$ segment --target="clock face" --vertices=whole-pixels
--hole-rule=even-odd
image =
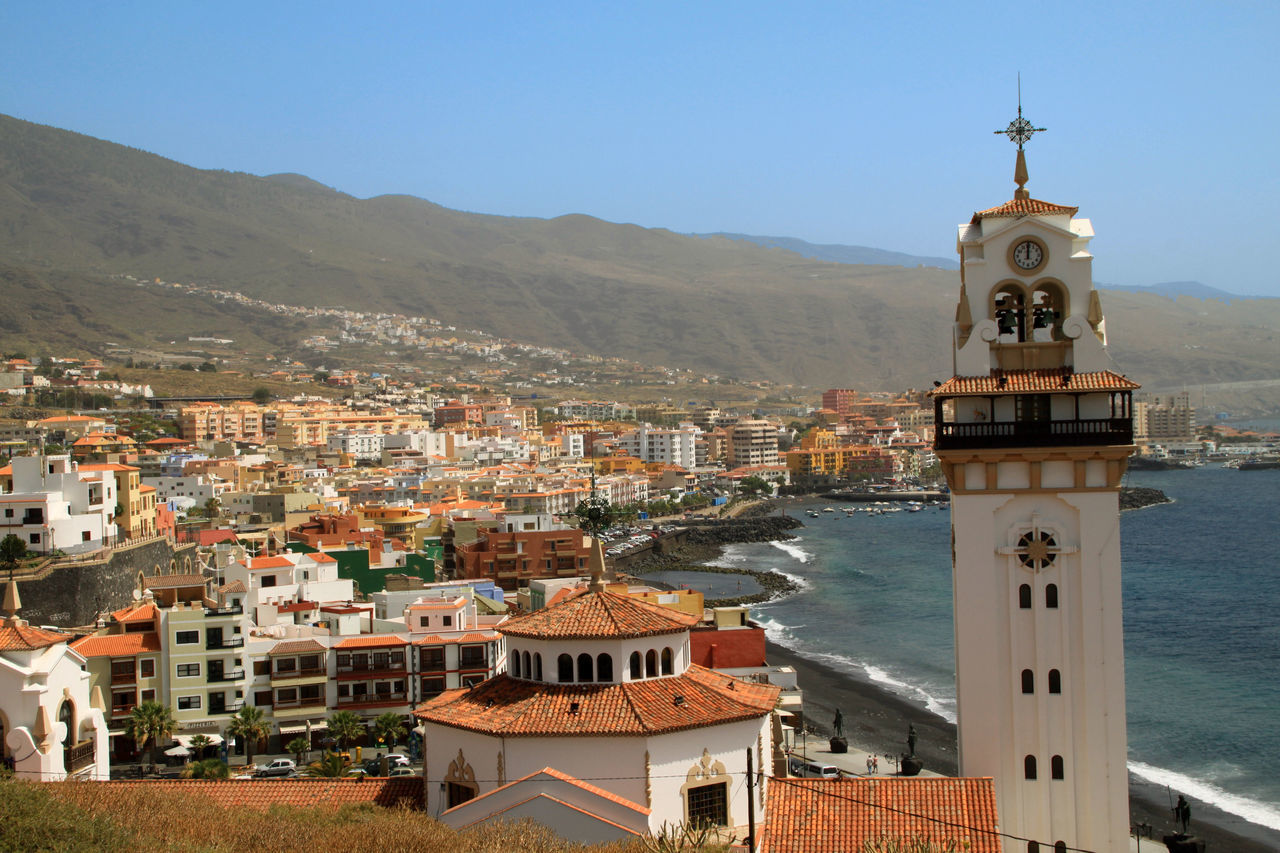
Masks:
[[[1012,257],[1014,262],[1022,270],[1032,270],[1040,266],[1044,259],[1044,250],[1038,242],[1031,240],[1025,240],[1015,246]]]

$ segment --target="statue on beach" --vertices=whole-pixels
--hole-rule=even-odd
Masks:
[[[841,710],[837,708],[833,723],[834,733],[836,737],[844,737],[843,728],[843,716]]]
[[[1175,823],[1181,823],[1181,834],[1187,835],[1191,811],[1190,805],[1180,793],[1176,806],[1173,809]]]
[[[917,739],[917,734],[913,724],[909,724],[909,730],[906,743],[909,751],[909,757],[915,758],[915,750]]]

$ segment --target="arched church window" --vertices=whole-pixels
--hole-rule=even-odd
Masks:
[[[1027,845],[1027,853],[1039,853],[1039,846],[1038,842],[1034,841],[1029,841]]]
[[[1065,841],[1061,840],[1055,842],[1054,847],[1055,853],[1067,853],[1067,845]]]
[[[1048,674],[1048,692],[1051,694],[1059,694],[1062,692],[1061,683],[1061,675],[1059,670],[1055,669],[1051,669]]]
[[[1015,343],[1027,340],[1027,298],[1020,285],[1013,283],[1002,284],[994,295],[992,306],[992,316],[997,322],[998,340],[1002,343]]]
[[[1051,609],[1057,609],[1059,606],[1059,597],[1057,584],[1050,584],[1045,587],[1045,607]]]
[[[656,677],[658,673],[657,670],[657,658],[655,650],[650,649],[646,654],[645,659],[645,677]]]
[[[642,668],[641,655],[637,650],[631,653],[629,661],[630,677],[633,680],[638,680],[643,677]]]
[[[573,659],[568,653],[563,653],[558,656],[557,663],[558,670],[557,679],[559,683],[571,683],[574,679],[574,668]]]
[[[1029,584],[1021,584],[1018,592],[1019,600],[1019,607],[1022,609],[1030,609],[1032,606],[1032,591]]]
[[[1021,690],[1023,694],[1034,694],[1034,675],[1031,669],[1024,669],[1021,673]]]
[[[1061,780],[1065,779],[1065,773],[1064,760],[1061,755],[1054,755],[1051,759],[1051,777],[1055,780]]]
[[[534,678],[538,681],[542,681],[543,677],[542,658],[540,652],[535,653],[533,658],[534,664]]]
[[[1037,282],[1031,300],[1030,316],[1031,320],[1030,340],[1040,341],[1064,340],[1061,325],[1067,314],[1067,295],[1065,290],[1058,282],[1048,281]]]
[[[1037,777],[1037,766],[1035,757],[1031,754],[1024,757],[1024,778],[1027,780],[1035,780]]]
[[[578,656],[577,665],[579,682],[588,683],[594,681],[594,670],[593,659],[591,655],[587,653],[582,653]]]
[[[517,678],[521,677],[521,658],[519,652],[513,652],[511,657],[512,666],[511,664],[512,675]]]
[[[596,659],[596,680],[600,682],[612,682],[614,677],[613,672],[613,661],[612,656],[606,653],[600,653]]]
[[[521,656],[522,657],[521,666],[523,677],[527,679],[532,678],[533,675],[531,666],[532,658],[529,652],[525,651]]]
[[[58,712],[58,721],[66,726],[64,736],[62,741],[64,748],[69,748],[75,743],[74,718],[74,707],[69,699],[63,701]]]
[[[673,662],[673,655],[671,647],[665,647],[661,654],[661,671],[663,675],[670,675],[674,673]]]

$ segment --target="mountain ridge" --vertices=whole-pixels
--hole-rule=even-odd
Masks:
[[[525,342],[695,369],[708,374],[769,379],[812,386],[921,387],[950,373],[950,334],[959,283],[954,271],[925,267],[837,263],[720,236],[692,236],[572,214],[549,219],[458,212],[417,197],[392,194],[359,199],[292,172],[263,177],[241,172],[197,169],[136,149],[0,115],[0,246],[7,274],[0,281],[15,328],[0,328],[0,347],[7,340],[29,340],[42,329],[93,347],[110,338],[151,344],[204,318],[174,318],[175,305],[142,298],[127,310],[93,303],[124,275],[209,284],[275,302],[419,315]],[[1104,297],[1116,360],[1141,381],[1223,381],[1271,378],[1280,362],[1280,300],[1237,300],[1186,305],[1149,294],[1109,291]],[[253,334],[283,350],[293,345],[301,329],[261,329]],[[208,326],[235,322],[238,315],[208,306]],[[61,293],[78,308],[58,315],[46,309]]]

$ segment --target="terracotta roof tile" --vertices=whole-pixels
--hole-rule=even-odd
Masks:
[[[184,587],[205,586],[206,580],[202,574],[173,574],[171,575],[163,575],[143,578],[143,589],[167,589]]]
[[[775,686],[748,684],[693,664],[683,675],[612,684],[551,684],[527,681],[499,675],[472,688],[447,691],[420,706],[414,713],[419,719],[451,727],[511,737],[530,736],[639,735],[678,731],[759,717],[772,711],[781,689]]]
[[[422,808],[422,779],[416,775],[390,778],[350,779],[301,778],[273,779],[103,781],[92,783],[94,795],[110,797],[113,791],[145,790],[162,791],[186,794],[220,808],[265,811],[276,805],[304,807],[336,808],[349,804],[370,803],[390,809],[404,803],[413,808]]]
[[[236,579],[219,587],[217,591],[224,594],[229,593],[244,593],[247,591],[244,584],[240,579]]]
[[[0,622],[0,651],[36,650],[72,640],[72,635],[59,632],[54,632],[30,626],[20,619],[10,618]]]
[[[281,641],[271,648],[268,655],[293,654],[298,654],[327,651],[325,647],[314,639]]]
[[[999,395],[1009,393],[1063,393],[1119,391],[1134,390],[1142,387],[1137,383],[1111,371],[1103,371],[1088,373],[1075,373],[1066,368],[994,371],[989,376],[953,377],[930,392],[930,396],[943,397]]]
[[[158,613],[158,608],[154,603],[149,602],[145,603],[137,603],[125,608],[115,611],[111,615],[114,620],[121,623],[140,622],[153,622]]]
[[[971,221],[975,223],[986,218],[1013,217],[1036,215],[1065,215],[1074,216],[1078,211],[1078,207],[1060,205],[1035,199],[1015,199],[992,208],[975,212]]]
[[[668,634],[686,631],[701,620],[697,615],[683,613],[623,595],[602,591],[573,597],[527,615],[510,620],[497,629],[506,636],[546,639],[634,638]]]
[[[993,782],[991,778],[914,778],[820,779],[770,779],[760,853],[827,853],[834,850],[862,850],[865,842],[886,839],[906,840],[921,837],[940,842],[955,841],[957,848],[976,853],[1001,853],[1001,837],[996,834],[998,822]],[[953,826],[958,823],[970,830]]]
[[[464,805],[473,804],[499,792],[541,776],[547,776],[577,787],[586,792],[632,810],[641,815],[647,816],[651,813],[651,809],[606,790],[583,781],[548,766],[494,789],[479,795],[454,808],[460,808]]]
[[[438,635],[429,635],[413,641],[413,645],[436,645],[443,644],[488,642],[498,640],[500,635],[496,632],[474,632],[461,635],[442,636]]]
[[[333,647],[339,650],[378,647],[407,646],[409,641],[395,636],[382,635],[380,636],[370,636],[352,637],[341,641]]]
[[[272,556],[268,557],[259,557],[251,558],[248,565],[249,569],[278,568],[291,568],[295,565],[291,560],[284,556]]]
[[[88,636],[72,642],[70,647],[86,658],[107,656],[122,657],[158,651],[162,648],[158,634],[154,632],[136,632],[132,633]]]

